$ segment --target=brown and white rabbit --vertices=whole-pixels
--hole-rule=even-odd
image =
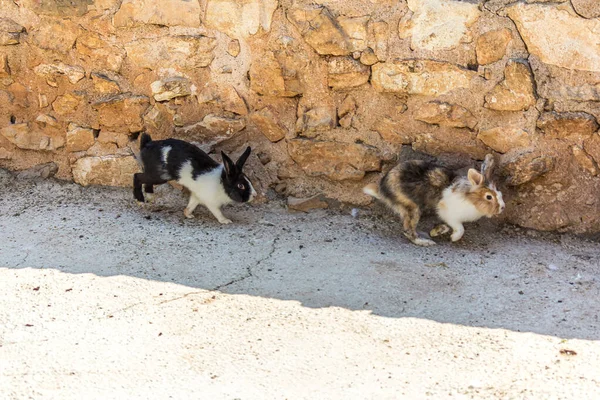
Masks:
[[[192,213],[199,204],[206,206],[222,225],[233,222],[222,214],[221,207],[234,201],[239,202],[251,202],[256,194],[251,182],[242,171],[243,166],[252,150],[249,146],[235,163],[222,151],[223,164],[218,163],[195,145],[176,139],[153,141],[148,134],[143,133],[140,140],[140,158],[142,162],[144,172],[134,174],[134,188],[133,193],[136,200],[143,203],[145,199],[142,190],[142,184],[146,194],[153,194],[153,185],[163,184],[173,179],[191,191],[191,195],[188,204],[184,211],[185,218],[193,218]]]
[[[444,223],[435,227],[430,233],[431,237],[443,234],[452,229],[451,241],[455,242],[461,239],[464,233],[463,223],[475,221],[484,216],[489,217],[500,214],[505,208],[502,194],[491,180],[494,166],[494,156],[488,153],[479,172],[474,169],[469,169],[466,177],[460,176],[454,171],[432,162],[414,160],[398,164],[385,175],[378,186],[374,184],[368,185],[362,191],[380,200],[403,218],[404,235],[416,245],[427,246],[435,244],[432,240],[419,236],[416,228],[422,213],[433,210]]]

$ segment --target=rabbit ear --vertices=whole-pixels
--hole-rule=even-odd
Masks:
[[[247,147],[243,154],[240,156],[236,163],[236,167],[237,166],[239,170],[241,170],[245,163],[247,159],[251,152],[251,147]]]
[[[494,154],[487,154],[482,164],[481,169],[481,173],[485,179],[486,182],[491,182],[492,177],[493,175],[495,164],[495,159],[493,155]]]
[[[232,175],[235,171],[236,170],[236,166],[235,165],[229,157],[222,151],[221,153],[224,167],[225,171],[228,176]]]
[[[468,170],[468,179],[473,186],[479,186],[483,185],[484,181],[484,176],[481,174],[476,170],[472,168]]]

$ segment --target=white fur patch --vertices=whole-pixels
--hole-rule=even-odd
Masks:
[[[371,185],[367,185],[362,189],[363,193],[364,193],[373,197],[377,199],[380,199],[380,196],[377,189]]]
[[[251,190],[251,194],[249,198],[248,202],[251,202],[257,195],[257,193],[254,188],[250,180],[246,178],[246,180]]]
[[[162,162],[165,164],[167,164],[168,156],[172,148],[170,147],[172,146],[167,146],[162,148]]]
[[[179,172],[180,178],[178,182],[192,192],[197,198],[202,205],[208,206],[219,207],[232,202],[231,198],[225,193],[221,180],[223,165],[217,167],[213,170],[203,174],[194,179],[192,174],[193,169],[190,161],[183,164]]]
[[[441,203],[444,207],[438,206],[437,213],[442,220],[451,226],[465,222],[470,222],[478,220],[484,215],[470,202],[468,200],[462,192],[453,190],[453,186],[450,186],[443,191]]]
[[[503,200],[503,198],[502,193],[494,188],[493,189],[496,194],[497,200],[499,204],[500,208],[500,212],[502,212],[503,211],[505,207],[505,203]]]

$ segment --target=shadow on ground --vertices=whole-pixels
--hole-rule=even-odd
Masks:
[[[181,214],[186,200],[177,192],[167,187],[160,189],[156,205],[141,209],[133,203],[129,189],[85,187],[54,181],[16,181],[4,171],[0,183],[0,267],[54,269],[73,274],[89,273],[101,276],[126,275],[145,279],[177,283],[189,287],[191,295],[209,290],[296,301],[307,307],[340,307],[353,310],[368,310],[377,315],[393,318],[414,317],[461,325],[525,331],[565,338],[600,339],[599,302],[600,253],[597,243],[568,236],[544,235],[511,228],[500,228],[487,221],[468,227],[463,243],[451,244],[443,241],[436,247],[423,249],[413,246],[400,236],[395,221],[363,211],[358,218],[336,211],[323,211],[307,214],[289,214],[280,202],[254,206],[239,205],[228,207],[224,212],[236,223],[222,227],[204,210],[198,209],[196,220],[185,220]],[[183,297],[173,297],[167,301],[181,301]]]

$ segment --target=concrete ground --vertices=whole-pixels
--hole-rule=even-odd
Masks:
[[[143,209],[134,204],[128,189],[89,188],[53,181],[19,181],[0,170],[0,399],[335,399],[600,399],[600,244],[569,236],[540,234],[483,221],[468,227],[463,242],[454,245],[442,240],[434,248],[417,248],[400,236],[395,218],[362,210],[356,218],[347,211],[324,210],[306,214],[289,214],[280,201],[262,205],[233,205],[224,210],[235,223],[224,227],[199,207],[196,220],[183,219],[184,196],[167,186],[162,188],[154,205]]]

